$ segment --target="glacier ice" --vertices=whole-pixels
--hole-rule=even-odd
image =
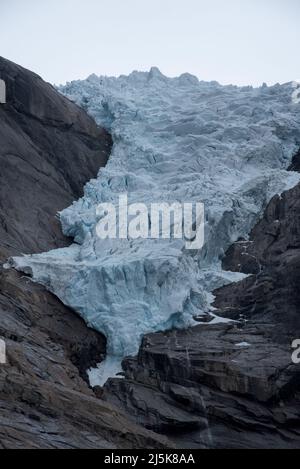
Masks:
[[[41,283],[82,316],[88,325],[104,333],[108,340],[108,358],[104,374],[108,376],[110,366],[113,371],[124,356],[136,353],[142,336],[146,333],[194,324],[193,317],[209,310],[213,289],[238,278],[237,274],[222,272],[220,260],[228,246],[240,237],[245,237],[272,196],[298,184],[299,174],[285,171],[300,143],[300,106],[293,103],[291,97],[294,90],[291,84],[257,88],[248,87],[222,86],[216,82],[203,82],[188,74],[175,78],[167,78],[155,67],[148,72],[136,72],[119,78],[90,76],[87,80],[68,83],[60,91],[86,109],[98,122],[112,133],[114,141],[113,151],[106,167],[101,169],[97,177],[86,184],[83,197],[61,212],[60,217],[63,233],[74,238],[73,246],[44,253],[14,258],[12,262],[15,268],[31,274],[34,280]],[[128,193],[129,203],[174,202],[204,202],[206,214],[205,245],[201,252],[187,251],[182,240],[100,240],[95,233],[97,221],[96,208],[99,203],[110,202],[117,203],[119,193]]]

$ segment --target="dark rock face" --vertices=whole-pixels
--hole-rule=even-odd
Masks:
[[[295,384],[299,377],[297,366],[291,363],[291,350],[287,347],[273,343],[264,329],[253,325],[234,324],[203,325],[183,331],[174,331],[164,334],[153,334],[145,338],[136,359],[128,359],[124,361],[125,380],[110,379],[105,386],[104,396],[106,400],[124,409],[132,419],[148,428],[168,436],[178,447],[195,448],[291,448],[299,446],[300,440],[299,422],[300,412],[300,395]]]
[[[212,325],[203,324],[191,329],[145,336],[137,358],[126,359],[123,364],[125,380],[110,379],[105,387],[104,396],[106,400],[119,406],[135,421],[141,423],[146,427],[164,433],[180,447],[229,448],[298,448],[300,444],[300,366],[292,363],[292,340],[300,338],[300,184],[293,189],[273,198],[260,221],[253,230],[248,241],[240,240],[229,249],[223,261],[224,269],[253,274],[244,280],[217,290],[215,305],[218,316],[235,319],[235,322]]]
[[[289,168],[287,169],[290,171],[300,172],[300,148],[299,150],[294,156],[291,164]]]
[[[299,318],[300,306],[300,291],[299,287],[300,277],[300,184],[294,188],[284,193],[281,197],[275,196],[267,207],[263,217],[250,234],[250,241],[246,243],[238,243],[231,247],[223,262],[224,269],[247,271],[248,259],[256,260],[252,271],[254,275],[236,284],[230,285],[218,291],[215,306],[222,309],[228,309],[228,316],[236,318],[242,313],[246,319],[251,319],[261,323],[266,322],[277,327],[272,327],[272,335],[277,341],[290,343],[292,338],[300,338],[300,322]]]
[[[0,58],[0,78],[5,81],[7,90],[7,104],[0,105],[0,221],[1,257],[13,254],[40,252],[65,245],[66,241],[62,235],[59,223],[55,216],[58,211],[66,207],[82,195],[84,184],[91,178],[96,176],[100,167],[106,164],[112,144],[110,135],[102,129],[98,128],[94,121],[81,109],[57,93],[53,87],[47,84],[38,76],[6,60]]]
[[[0,448],[57,448],[158,447],[169,445],[166,441],[133,424],[112,406],[98,399],[87,384],[86,369],[99,363],[105,354],[106,342],[102,335],[87,328],[83,321],[43,288],[13,271],[8,271],[0,267],[0,337],[5,339],[7,350],[7,365],[0,365]],[[66,207],[81,194],[85,182],[97,175],[98,169],[106,163],[111,149],[111,137],[80,109],[57,93],[54,88],[32,73],[6,60],[0,58],[0,78],[5,80],[7,87],[7,104],[0,105],[0,261],[5,261],[9,255],[36,252],[66,245],[69,241],[62,236],[58,222],[55,218],[56,212]]]

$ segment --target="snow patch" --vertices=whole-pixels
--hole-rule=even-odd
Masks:
[[[119,357],[110,356],[106,358],[103,362],[96,367],[88,370],[88,375],[90,384],[92,387],[99,386],[103,386],[110,377],[118,378],[121,379],[122,377],[118,374],[122,371],[120,363]]]

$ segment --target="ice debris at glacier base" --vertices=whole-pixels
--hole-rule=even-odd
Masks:
[[[59,214],[64,234],[74,237],[75,243],[70,247],[41,254],[14,258],[13,263],[17,269],[31,273],[34,279],[41,283],[81,315],[89,326],[103,332],[108,340],[108,360],[105,373],[124,357],[137,352],[141,337],[145,333],[193,324],[193,316],[209,309],[213,289],[230,281],[230,274],[221,272],[220,260],[226,248],[240,237],[245,237],[272,196],[294,186],[299,180],[299,175],[285,170],[299,146],[300,138],[300,106],[292,103],[292,84],[254,89],[249,87],[222,86],[215,82],[200,82],[188,73],[174,79],[165,77],[155,67],[149,72],[134,72],[130,75],[117,78],[91,76],[86,81],[74,81],[61,88],[61,92],[87,110],[98,122],[112,133],[114,140],[113,151],[106,168],[100,170],[97,178],[87,183],[83,197]],[[95,228],[97,222],[96,207],[101,202],[117,202],[119,193],[128,192],[130,202],[204,202],[206,211],[205,248],[199,253],[185,251],[183,242],[132,240],[101,240],[96,237]]]

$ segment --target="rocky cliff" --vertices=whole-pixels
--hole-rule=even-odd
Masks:
[[[12,271],[0,268],[0,337],[5,339],[7,347],[7,365],[0,365],[0,448],[72,448],[141,447],[168,445],[153,434],[131,423],[118,411],[108,404],[96,398],[86,381],[86,369],[102,360],[107,342],[102,335],[87,328],[83,321],[43,288]],[[7,88],[7,103],[0,106],[0,259],[3,263],[10,255],[37,252],[67,245],[69,240],[63,237],[55,214],[81,195],[85,182],[97,175],[98,169],[106,163],[112,146],[111,136],[102,129],[81,109],[63,97],[36,75],[0,57],[0,78],[5,81]]]

